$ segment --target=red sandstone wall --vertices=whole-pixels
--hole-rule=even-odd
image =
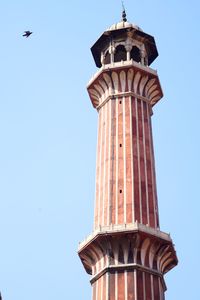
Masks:
[[[121,272],[113,271],[110,273],[105,274],[97,281],[92,285],[93,289],[92,300],[164,300],[164,289],[161,278],[158,276],[143,272],[139,270],[132,271],[123,271]]]
[[[118,97],[109,101],[102,106],[99,112],[99,122],[97,152],[96,183],[95,228],[112,224],[125,224],[132,223],[136,221],[155,228],[159,228],[157,201],[156,183],[151,123],[151,112],[148,102],[130,96],[126,97]]]

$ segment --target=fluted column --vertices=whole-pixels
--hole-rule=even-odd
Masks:
[[[97,108],[99,112],[98,135],[96,171],[96,189],[95,212],[95,228],[112,224],[127,224],[137,222],[159,229],[157,197],[154,158],[151,123],[152,104],[161,94],[155,78],[148,76],[135,68],[129,68],[126,70],[120,70],[107,72],[90,87],[89,92],[91,96],[96,95],[100,96],[93,98],[94,102],[98,100]]]

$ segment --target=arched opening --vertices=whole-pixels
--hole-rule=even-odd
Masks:
[[[104,64],[110,64],[111,62],[111,58],[109,52],[110,51],[107,51],[104,57]]]
[[[132,59],[137,62],[141,62],[141,60],[140,49],[138,47],[134,46],[133,47],[130,54],[131,59]]]
[[[121,60],[126,61],[127,59],[127,53],[125,47],[122,45],[120,45],[116,47],[116,49],[114,57],[114,61],[116,62],[120,62]]]

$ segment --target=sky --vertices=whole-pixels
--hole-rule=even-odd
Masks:
[[[98,1],[86,0],[63,1],[39,0],[0,0],[0,206],[0,289],[4,300],[66,299],[85,300],[91,299],[91,285],[77,254],[78,243],[91,233],[93,224],[93,209],[94,201],[97,128],[98,115],[91,105],[86,89],[86,85],[90,78],[97,70],[89,49],[107,27],[121,20],[121,0]],[[167,287],[166,300],[182,299],[197,299],[199,293],[200,203],[199,189],[200,149],[199,119],[200,103],[199,95],[200,43],[199,35],[200,23],[200,4],[198,0],[138,1],[125,0],[128,20],[139,25],[145,32],[154,35],[160,55],[152,65],[158,72],[165,97],[154,107],[153,128],[159,207],[161,230],[171,234],[174,242],[180,264],[165,276]],[[22,38],[23,30],[33,30],[33,35],[29,39]]]

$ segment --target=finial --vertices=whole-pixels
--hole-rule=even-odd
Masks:
[[[127,22],[126,13],[124,3],[122,0],[122,10],[123,8],[122,15],[122,20],[123,22]]]

